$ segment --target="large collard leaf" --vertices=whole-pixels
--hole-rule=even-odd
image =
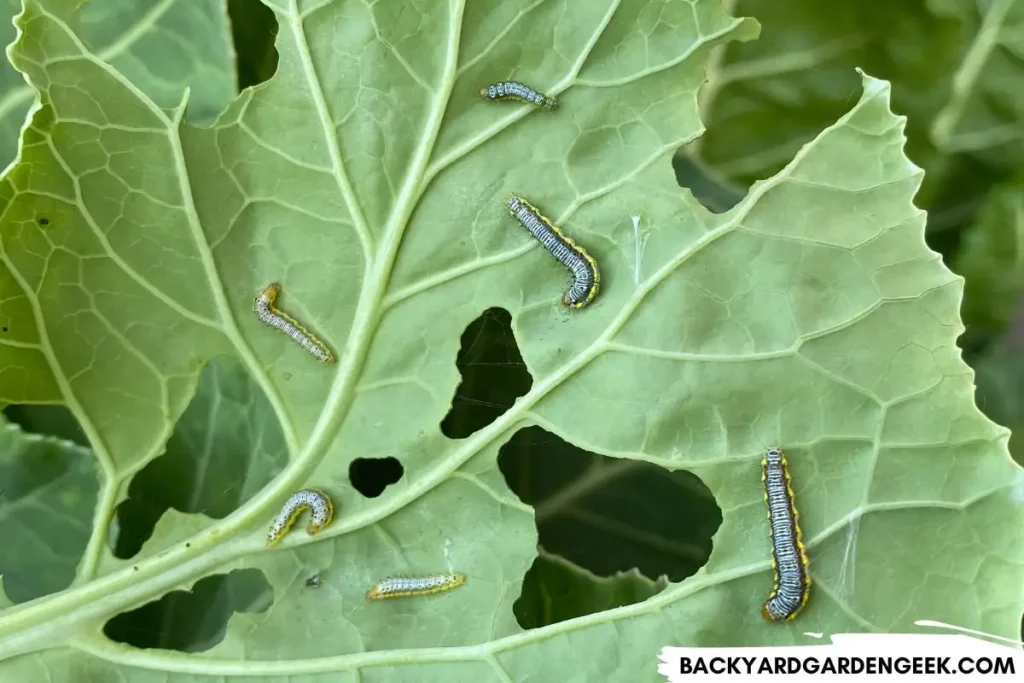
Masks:
[[[713,216],[673,183],[669,160],[677,146],[701,132],[695,104],[707,51],[722,39],[752,36],[754,24],[727,18],[715,3],[454,3],[410,10],[408,3],[278,2],[280,66],[272,82],[243,94],[213,128],[203,130],[161,110],[88,52],[69,29],[71,2],[40,0],[27,6],[13,58],[51,103],[35,115],[21,164],[4,179],[3,266],[20,386],[66,402],[81,420],[106,476],[100,506],[119,499],[129,475],[156,456],[191,395],[200,366],[220,352],[236,355],[268,397],[292,456],[284,473],[220,522],[198,514],[166,513],[141,554],[124,563],[107,556],[72,590],[8,609],[0,617],[0,668],[16,680],[94,678],[213,680],[222,675],[286,676],[294,680],[639,680],[654,680],[655,654],[663,644],[789,644],[803,631],[902,630],[930,617],[1010,636],[1021,613],[1020,473],[1006,456],[1006,435],[974,407],[972,377],[956,349],[961,284],[923,244],[923,214],[911,204],[921,173],[903,156],[903,122],[889,111],[888,85],[864,75],[860,101],[730,212]],[[500,446],[526,425],[539,425],[587,450],[695,471],[716,496],[724,515],[707,567],[645,601],[523,633],[511,615],[523,574],[536,554],[532,510],[512,496],[495,464]],[[106,619],[209,575],[242,568],[263,571],[276,595],[267,611],[234,615],[222,642],[202,656],[171,656],[112,645],[100,632]],[[506,307],[534,383],[509,411],[464,440],[448,440],[438,429],[459,379],[454,365],[461,332],[481,311]],[[758,463],[770,442],[788,449],[814,564],[815,599],[798,623],[767,625],[758,613],[771,579]],[[500,200],[512,189],[534,199],[592,250],[602,267],[602,293],[592,306],[569,315],[558,304],[565,275],[504,213]],[[308,483],[328,490],[338,505],[337,521],[317,537],[294,533],[273,553],[263,547],[265,524],[287,494]],[[271,279],[284,283],[283,305],[323,336],[340,357],[336,366],[322,367],[252,316],[252,296]],[[386,573],[466,572],[468,584],[445,597],[367,604],[364,589]],[[480,85],[515,75],[563,99],[555,114],[475,100]],[[348,462],[363,455],[400,457],[405,476],[376,499],[361,498],[347,479]],[[310,592],[304,579],[324,570],[325,586]],[[61,86],[70,80],[90,83],[90,93]]]
[[[74,577],[77,565],[91,536],[88,521],[96,504],[98,485],[95,461],[87,450],[64,440],[26,433],[0,416],[0,522],[5,530],[0,568],[5,593],[12,601],[23,602],[67,587]]]
[[[160,106],[171,108],[180,102],[185,87],[192,89],[188,118],[197,122],[211,121],[237,93],[234,58],[225,0],[155,0],[151,3],[132,0],[90,0],[84,4],[79,20],[78,36],[95,56],[111,64]],[[5,60],[0,65],[0,162],[0,169],[15,159],[20,131],[33,100],[33,91],[14,67]],[[21,0],[3,0],[0,4],[0,41],[6,47],[16,35],[12,19],[21,7]]]

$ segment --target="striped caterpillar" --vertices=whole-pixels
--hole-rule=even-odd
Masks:
[[[275,546],[288,533],[301,514],[308,508],[311,512],[310,522],[307,526],[307,533],[314,535],[330,524],[333,518],[333,504],[330,498],[324,493],[316,489],[305,489],[297,492],[290,496],[274,519],[267,536],[267,546]]]
[[[512,100],[531,104],[551,110],[558,109],[558,103],[556,99],[548,97],[536,90],[522,83],[514,81],[502,81],[480,89],[480,96],[487,100],[494,101]]]
[[[375,600],[416,596],[448,591],[464,584],[467,577],[461,574],[444,573],[421,577],[389,577],[381,580],[367,592],[367,600]]]
[[[566,236],[545,217],[538,209],[520,196],[511,196],[507,201],[507,207],[512,215],[560,262],[570,270],[574,279],[568,290],[563,294],[563,303],[567,306],[578,309],[584,307],[594,299],[598,291],[600,276],[596,262],[585,249]]]
[[[808,571],[808,559],[799,524],[799,515],[795,506],[790,475],[786,458],[780,449],[772,448],[765,454],[762,465],[762,481],[764,488],[771,534],[774,581],[772,592],[762,608],[762,616],[771,621],[781,621],[794,619],[808,601],[811,581]]]
[[[326,364],[331,364],[335,362],[335,357],[325,344],[309,332],[293,318],[273,306],[281,290],[280,285],[276,283],[271,283],[260,292],[254,299],[254,310],[260,321],[283,332],[289,337],[317,359]]]

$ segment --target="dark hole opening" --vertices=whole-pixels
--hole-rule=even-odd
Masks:
[[[524,578],[523,592],[514,607],[521,626],[527,629],[642,600],[660,591],[668,581],[677,582],[695,573],[709,559],[713,537],[723,518],[710,490],[694,474],[681,470],[673,471],[643,461],[605,457],[581,449],[538,427],[520,429],[501,449],[497,463],[508,484],[519,498],[534,508],[542,553]],[[579,591],[581,597],[556,607],[551,604],[552,596]],[[583,599],[587,592],[599,591],[598,600]]]
[[[380,496],[387,486],[398,482],[403,475],[404,469],[400,462],[394,457],[385,457],[383,458],[357,458],[349,465],[349,477],[354,487],[359,493],[368,498],[374,498]]]
[[[233,612],[264,612],[273,603],[273,590],[262,572],[255,569],[240,569],[224,574],[207,577],[196,582],[191,591],[172,591],[158,600],[113,617],[104,626],[104,632],[111,640],[144,649],[156,648],[186,652],[198,652],[209,650],[222,640],[225,634],[228,620]]]
[[[442,434],[453,439],[466,438],[490,424],[510,408],[518,398],[526,394],[532,386],[532,378],[522,358],[511,327],[511,314],[502,308],[492,308],[485,311],[466,328],[461,338],[461,347],[455,363],[463,378],[455,393],[450,410],[441,423]]]

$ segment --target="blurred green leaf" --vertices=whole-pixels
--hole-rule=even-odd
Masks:
[[[1024,151],[1024,92],[1019,86],[1024,70],[1021,64],[1024,48],[1019,36],[1024,29],[1024,5],[1013,0],[977,0],[973,2],[956,2],[949,0],[930,0],[931,8],[941,15],[953,17],[962,22],[970,39],[965,43],[952,80],[952,93],[947,104],[935,119],[933,129],[935,144],[945,152],[970,152],[983,154],[988,158],[1016,167]]]
[[[179,105],[185,86],[191,89],[188,119],[198,123],[211,121],[237,93],[234,52],[226,10],[226,0],[91,0],[84,4],[79,20],[73,22],[78,36],[95,57],[108,62],[161,107],[172,108]],[[4,58],[0,66],[0,168],[15,158],[20,130],[32,103],[33,93],[20,74]],[[11,20],[20,9],[22,0],[0,0],[0,41],[6,47],[15,38],[15,30]],[[64,87],[76,87],[75,82],[67,82]]]
[[[927,168],[933,153],[927,134],[929,123],[948,98],[950,71],[955,67],[963,32],[959,20],[933,15],[924,0],[889,3],[824,3],[813,0],[738,0],[735,13],[756,17],[763,27],[759,41],[725,45],[702,101],[710,108],[705,116],[709,131],[699,142],[699,154],[720,175],[747,185],[779,171],[818,131],[841,115],[857,97],[859,85],[853,68],[859,67],[893,81],[893,110],[907,116],[908,157]]]
[[[727,190],[709,203],[732,207],[728,195],[780,170],[800,148],[851,105],[859,87],[853,69],[861,68],[893,83],[893,110],[907,116],[907,156],[928,172],[915,203],[929,211],[929,232],[951,231],[968,224],[992,183],[1000,179],[1000,173],[952,150],[936,150],[931,140],[931,123],[951,98],[953,71],[958,67],[961,53],[973,36],[972,27],[956,14],[936,12],[927,0],[911,0],[895,3],[824,3],[813,0],[737,0],[735,12],[757,18],[763,27],[759,41],[729,44],[718,49],[709,84],[701,96],[708,133],[683,151],[675,163],[683,186],[694,187],[682,171],[684,154],[697,159]],[[931,245],[946,255],[955,248],[955,238],[937,237]]]
[[[1011,454],[1018,464],[1024,465],[1024,334],[1019,330],[1015,335],[1002,338],[993,343],[984,355],[975,360],[974,367],[977,374],[977,401],[989,418],[1008,426],[1012,431],[1009,445]]]
[[[26,433],[0,416],[0,528],[4,529],[0,562],[0,570],[6,595],[15,602],[23,602],[62,590],[70,585],[90,537],[99,484],[96,462],[89,450],[63,440]]]
[[[988,196],[973,225],[965,234],[953,268],[966,279],[963,309],[963,318],[973,334],[999,335],[1005,330],[1012,314],[1024,291],[1024,185],[1018,179],[995,188]]]
[[[228,13],[230,18],[233,43],[238,51],[237,62],[239,88],[244,88],[264,82],[273,76],[277,66],[277,52],[274,44],[277,31],[276,19],[270,8],[258,0],[228,0]]]

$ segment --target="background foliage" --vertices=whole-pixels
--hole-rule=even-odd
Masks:
[[[821,238],[841,242],[874,226],[854,220],[859,210],[906,238],[860,256],[882,271],[907,267],[889,285],[925,303],[889,320],[882,337],[836,339],[807,355],[845,383],[866,382],[896,403],[921,392],[932,400],[906,415],[908,455],[888,453],[876,473],[893,486],[871,492],[893,507],[885,525],[872,516],[843,521],[851,483],[867,470],[856,439],[819,449],[813,437],[794,449],[807,456],[799,473],[816,484],[806,495],[811,510],[829,510],[810,523],[823,540],[813,550],[822,593],[814,628],[768,631],[749,616],[766,592],[767,568],[744,575],[737,559],[766,553],[761,503],[746,484],[752,461],[702,458],[701,449],[714,441],[691,425],[709,421],[717,398],[730,418],[769,399],[756,397],[762,387],[794,383],[795,414],[821,408],[828,429],[854,431],[863,407],[828,383],[803,380],[793,365],[777,370],[751,364],[743,373],[693,374],[694,391],[657,385],[663,373],[638,361],[614,375],[623,384],[621,396],[598,393],[608,378],[579,384],[591,411],[607,410],[608,433],[595,424],[590,435],[567,417],[570,406],[541,403],[445,484],[444,503],[418,501],[345,543],[342,538],[290,550],[286,560],[226,558],[220,572],[192,582],[171,582],[164,596],[97,622],[111,641],[195,653],[214,649],[221,658],[318,661],[315,657],[465,643],[481,630],[497,641],[523,629],[559,628],[582,643],[614,643],[617,656],[589,664],[604,680],[647,680],[634,676],[667,635],[702,644],[796,643],[798,630],[906,629],[911,625],[883,607],[897,593],[919,590],[921,602],[941,605],[920,619],[949,615],[950,621],[1003,632],[1008,621],[1020,621],[1020,567],[1024,564],[1018,488],[1000,498],[988,492],[1019,474],[1000,461],[1002,433],[972,414],[970,383],[950,342],[960,329],[952,317],[956,285],[913,239],[918,217],[906,200],[927,211],[926,239],[947,267],[965,278],[960,345],[976,374],[978,406],[997,423],[1014,428],[1024,420],[1024,92],[1017,34],[1024,19],[1024,1],[910,0],[902,3],[822,3],[815,0],[750,0],[724,4],[732,17],[756,17],[761,35],[754,41],[750,23],[731,26],[718,15],[716,2],[701,2],[699,16],[723,37],[694,50],[677,80],[694,89],[705,61],[709,83],[699,92],[704,134],[687,142],[672,159],[678,185],[688,188],[710,213],[673,197],[672,220],[692,231],[758,208],[770,214],[764,226],[751,228],[817,237],[815,227],[832,221],[846,230]],[[121,448],[86,433],[19,353],[17,343],[0,359],[5,394],[0,450],[0,519],[7,534],[0,550],[3,598],[18,605],[77,586],[76,576],[105,576],[183,542],[226,517],[271,485],[304,438],[280,428],[274,406],[242,362],[210,352],[210,363],[189,357],[165,369],[169,404],[187,404],[178,418],[133,405],[123,394],[100,422],[168,423],[164,438],[149,443],[130,428]],[[535,313],[537,300],[470,301],[446,292],[466,314],[445,349],[438,382],[366,399],[352,419],[359,447],[330,453],[320,478],[344,477],[344,515],[357,491],[368,507],[407,484],[448,444],[469,444],[576,352],[564,320]],[[210,125],[240,91],[244,102],[279,70],[292,79],[301,50],[278,54],[276,14],[257,0],[92,0],[85,4],[74,35],[156,104],[172,111],[191,88],[183,143],[196,168],[215,168],[203,151],[223,143],[199,126]],[[451,553],[473,553],[477,576],[503,588],[474,603],[485,619],[468,610],[392,613],[379,623],[352,606],[373,575],[365,556],[450,561]],[[454,661],[403,668],[388,661],[384,652],[364,680],[499,680],[503,666],[516,681],[530,673],[527,662],[561,660],[572,643],[523,640],[523,661]],[[158,660],[142,663],[94,644],[91,629],[83,624],[76,648],[46,658],[17,658],[9,674],[68,680],[62,673],[88,668],[108,677],[110,661],[144,681]],[[833,187],[741,204],[758,182],[782,174],[804,145],[821,139],[821,174],[860,198],[836,198]],[[843,280],[809,315],[814,322],[842,318],[867,295],[843,258],[809,249],[804,274]],[[0,154],[5,165],[14,161],[33,93],[14,64],[0,72]],[[63,95],[86,111],[88,98],[75,100],[75,87],[109,94],[102,83],[62,81],[37,55],[71,48],[42,30],[24,44],[18,69],[48,80],[56,109]],[[594,635],[598,622],[569,621],[616,607],[635,605],[692,576],[673,612],[665,608],[669,628],[650,625],[641,613]],[[435,435],[416,435],[411,415],[387,423],[421,451],[410,454],[380,432],[391,406],[416,405],[416,395],[430,395],[430,402],[451,403]],[[8,167],[12,184],[39,182],[43,142],[52,135],[45,106],[23,138],[22,167]],[[644,220],[657,217],[665,182],[646,170],[622,193],[624,207],[642,201]],[[710,249],[686,276],[703,287],[705,269],[722,268],[746,277],[754,247],[738,247],[726,257]],[[641,315],[622,337],[637,347],[679,331],[660,317]],[[417,55],[416,36],[433,28],[398,14],[386,40]],[[284,194],[316,213],[319,200],[301,175],[273,178]],[[630,407],[652,424],[651,444],[611,429]],[[0,320],[7,330],[35,315],[22,310],[6,279]],[[905,150],[899,150],[900,126],[884,107],[884,87],[857,74],[857,68],[891,84],[891,110],[907,117]],[[287,395],[299,425],[318,409],[317,397],[302,389]],[[598,249],[629,264],[627,221]],[[310,127],[289,138],[289,130],[276,132],[314,159],[322,143]],[[621,29],[625,36],[651,18],[660,3],[623,3],[638,10]],[[753,455],[766,428],[727,423]],[[9,45],[20,1],[4,0],[0,38]],[[618,158],[595,143],[579,178]],[[264,364],[301,387],[310,366]],[[429,229],[410,236],[411,249],[437,257]],[[681,249],[657,234],[643,236],[651,255]],[[102,544],[93,532],[97,510],[115,509]],[[674,291],[653,311],[679,311],[692,295]],[[145,146],[122,145],[131,169],[145,167]],[[340,320],[357,296],[322,297]],[[908,352],[906,339],[920,332],[932,344],[927,353]],[[198,333],[191,340],[203,353],[229,348]],[[315,609],[341,597],[345,622]],[[327,243],[310,242],[299,263],[316,262]],[[360,390],[371,396],[394,380],[383,373]],[[8,211],[0,229],[8,240],[22,228]],[[310,635],[280,625],[316,616]],[[541,260],[514,273],[528,279],[547,273]],[[855,350],[876,344],[890,356],[860,359]],[[389,348],[406,360],[419,357],[417,343]],[[939,366],[947,383],[932,394],[927,381]],[[116,470],[120,488],[105,490],[97,481]],[[460,548],[452,539],[471,527],[478,538]],[[924,444],[930,430],[947,439],[930,453]],[[193,178],[200,195],[223,178]],[[629,43],[600,79],[627,63]],[[342,95],[345,60],[331,62]],[[1024,463],[1024,447],[1011,435],[1012,456]],[[333,669],[329,660],[308,669],[310,677]],[[304,581],[322,572],[323,585],[315,592]],[[545,670],[542,680],[570,680],[570,675]],[[233,271],[246,292],[254,274]],[[688,16],[667,44],[685,39]],[[74,3],[30,3],[62,12]],[[541,151],[521,163],[554,163]],[[905,172],[902,153],[926,173]],[[79,302],[60,300],[68,321]],[[730,397],[750,402],[730,416]],[[375,183],[373,164],[353,163]],[[883,562],[901,578],[872,573]],[[272,3],[280,15],[302,4]],[[858,134],[872,155],[857,156]],[[521,552],[537,541],[537,560]],[[828,416],[854,415],[837,427]],[[298,290],[318,288],[319,281],[300,282]],[[193,395],[188,373],[200,371]]]

